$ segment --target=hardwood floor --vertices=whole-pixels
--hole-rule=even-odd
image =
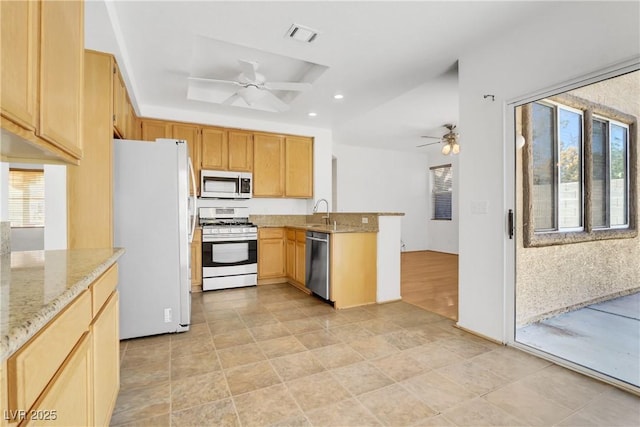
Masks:
[[[458,318],[458,255],[431,251],[417,251],[413,252],[402,252],[401,257],[401,294],[403,301],[409,303],[454,320]]]

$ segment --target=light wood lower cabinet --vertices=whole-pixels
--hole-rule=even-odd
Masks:
[[[306,232],[303,230],[299,230],[292,228],[286,228],[286,277],[287,281],[305,292],[309,292],[305,286],[306,242]]]
[[[119,301],[117,292],[113,292],[102,309],[94,319],[91,329],[93,336],[93,406],[94,410],[93,425],[100,426],[108,426],[120,386],[119,343]]]
[[[336,309],[345,308],[375,303],[377,290],[377,233],[332,233],[330,239],[330,298],[333,302]]]
[[[191,246],[191,287],[192,291],[202,291],[202,231],[199,227],[194,232],[194,237]]]
[[[117,265],[113,265],[24,345],[7,359],[1,370],[3,374],[0,395],[5,396],[0,401],[7,409],[0,425],[28,425],[67,426],[109,425],[119,388],[119,333],[118,294],[115,289],[117,282]]]
[[[258,279],[284,278],[285,274],[285,228],[265,228],[258,231]]]
[[[82,337],[32,408],[27,414],[25,425],[62,426],[85,426],[94,425],[93,410],[92,358],[93,354],[92,345],[92,336],[91,332],[86,332]]]

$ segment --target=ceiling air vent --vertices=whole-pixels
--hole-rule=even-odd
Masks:
[[[286,33],[286,37],[296,40],[301,42],[310,43],[314,41],[318,35],[318,31],[298,24],[293,24]]]

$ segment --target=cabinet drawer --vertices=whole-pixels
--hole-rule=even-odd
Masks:
[[[282,228],[263,228],[259,230],[259,238],[261,239],[278,238],[284,238],[284,229]]]
[[[91,297],[88,291],[84,292],[17,352],[7,360],[9,399],[9,408],[13,410],[26,410],[30,408],[67,357],[83,334],[87,331],[91,320]]]
[[[115,264],[104,273],[90,286],[92,298],[92,317],[94,317],[99,311],[116,287],[118,278],[118,273],[117,264]]]
[[[286,232],[286,236],[287,240],[295,240],[296,232],[296,230],[292,229],[287,229]]]
[[[306,231],[296,230],[295,237],[296,241],[300,243],[306,243]]]
[[[91,368],[91,359],[92,353],[91,346],[92,336],[87,331],[73,350],[53,379],[47,386],[32,409],[30,414],[39,414],[38,418],[27,417],[26,423],[19,426],[86,426],[93,425],[92,413]]]

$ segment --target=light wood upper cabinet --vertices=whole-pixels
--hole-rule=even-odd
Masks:
[[[172,138],[180,140],[186,140],[188,147],[190,156],[194,170],[194,175],[196,187],[196,195],[200,195],[200,150],[201,146],[200,135],[200,128],[194,125],[180,124],[172,124]],[[189,189],[191,195],[193,195],[193,188]]]
[[[0,61],[2,65],[1,80],[2,94],[0,99],[1,127],[16,137],[11,144],[3,144],[2,154],[8,158],[38,159],[49,162],[53,159],[75,164],[82,156],[82,104],[84,49],[84,5],[82,1],[2,1],[0,5],[0,35],[1,41]]]
[[[308,198],[313,197],[313,138],[301,137],[287,136],[285,140],[285,168],[286,174],[285,183],[285,197]]]
[[[114,58],[108,54],[87,50],[85,54],[85,83],[83,104],[85,121],[83,128],[83,138],[86,142],[83,151],[83,158],[80,165],[71,165],[67,167],[67,239],[69,249],[107,247],[113,247],[113,212],[112,208],[113,176],[113,141],[112,108],[110,103],[104,101],[110,99],[112,88],[112,73]]]
[[[206,127],[202,128],[201,143],[201,169],[223,170],[227,170],[228,164],[228,154],[227,131],[221,128]]]
[[[28,130],[35,130],[36,126],[37,109],[36,109],[39,68],[38,63],[39,3],[34,1],[2,1],[0,5],[1,14],[0,31],[2,72],[0,73],[1,95],[1,112],[3,116],[8,118]]]
[[[122,138],[127,138],[127,130],[128,120],[127,118],[129,113],[128,108],[128,102],[125,84],[117,67],[114,64],[113,71],[113,120],[114,134],[115,134]]]
[[[141,122],[141,139],[147,141],[154,141],[159,138],[171,138],[172,132],[172,123],[170,122],[158,120],[142,119]]]
[[[257,133],[254,136],[254,157],[253,180],[253,195],[256,197],[282,197],[284,193],[285,179],[284,169],[285,153],[284,137],[277,135]]]
[[[230,130],[228,133],[228,169],[231,171],[252,171],[253,165],[253,133],[249,132],[235,131]]]
[[[80,1],[43,1],[41,3],[40,30],[40,112],[39,135],[44,139],[63,149],[77,158],[81,158],[82,100],[84,54],[84,3]]]

